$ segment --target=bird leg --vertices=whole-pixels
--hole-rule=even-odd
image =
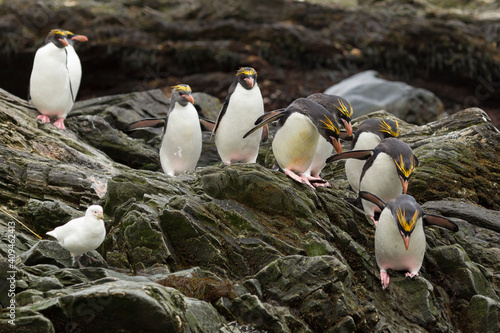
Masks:
[[[306,183],[307,185],[308,181],[307,180],[298,175],[296,174],[292,171],[288,169],[284,169],[283,172],[288,176],[297,182],[302,183]],[[308,185],[314,188],[310,183]],[[307,183],[305,182],[307,181]]]
[[[370,215],[370,217],[372,220],[375,226],[376,228],[378,224],[378,223],[377,219],[376,221],[373,215]]]
[[[73,256],[72,254],[74,261],[76,261],[79,267],[79,268],[83,268],[83,265],[80,263],[79,258],[81,256]]]
[[[309,176],[302,174],[298,177],[303,180],[303,184],[304,183],[310,187],[314,189],[315,187],[311,184],[310,180],[310,176]]]
[[[37,118],[38,121],[39,119],[42,123],[46,123],[50,122],[50,120],[49,116],[45,115],[39,115]]]
[[[414,278],[412,277],[419,276],[419,272],[407,272],[405,275],[405,277]]]
[[[54,125],[54,126],[62,130],[66,130],[64,123],[64,118],[59,118],[53,123]]]
[[[99,260],[92,257],[85,253],[83,255],[89,260],[95,263],[98,263],[99,261]]]
[[[389,284],[390,278],[386,271],[384,270],[380,270],[380,277],[383,290],[384,289],[386,289]]]

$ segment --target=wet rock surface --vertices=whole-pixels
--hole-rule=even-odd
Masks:
[[[456,233],[437,228],[426,228],[428,246],[420,276],[414,279],[405,278],[403,272],[391,272],[391,282],[387,290],[382,290],[374,255],[372,221],[344,198],[352,198],[341,162],[327,166],[323,175],[334,186],[312,190],[261,164],[222,165],[219,161],[209,162],[174,179],[161,173],[158,165],[152,167],[159,140],[152,132],[137,133],[134,138],[123,134],[120,129],[127,120],[164,112],[168,101],[153,91],[107,97],[80,105],[68,119],[68,131],[63,132],[50,125],[35,122],[36,112],[26,101],[0,90],[0,191],[1,205],[0,280],[6,282],[8,267],[7,224],[16,222],[16,329],[38,332],[80,331],[85,332],[119,330],[127,332],[164,330],[170,332],[270,332],[431,331],[435,332],[466,331],[488,332],[498,330],[500,285],[500,240],[498,227],[500,163],[500,134],[482,109],[471,108],[434,122],[419,126],[401,121],[401,139],[411,145],[421,164],[410,181],[409,192],[423,205],[424,211],[450,217],[461,229]],[[104,206],[107,235],[103,245],[90,254],[98,261],[77,270],[68,252],[46,236],[45,232],[83,213],[90,203]],[[122,154],[135,154],[137,163],[129,166],[120,154],[113,155],[106,150],[111,146]],[[7,312],[1,312],[0,330],[10,329]],[[205,137],[203,154],[214,154],[213,144]],[[363,117],[395,117],[382,110]],[[13,218],[25,224],[45,239],[39,240]],[[0,301],[4,308],[10,299],[2,291]],[[129,107],[141,100],[150,100],[139,108]],[[261,156],[267,155],[270,146],[262,146]]]

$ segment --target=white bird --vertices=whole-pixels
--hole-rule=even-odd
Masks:
[[[53,230],[46,233],[46,234],[56,238],[60,245],[71,253],[73,257],[77,262],[80,268],[82,267],[78,257],[88,252],[96,249],[101,245],[104,240],[106,233],[103,217],[103,210],[101,206],[97,205],[92,205],[86,211],[85,216],[72,220],[61,226],[57,227]]]
[[[80,83],[81,75],[81,66],[80,61],[73,48],[68,41],[68,32],[74,39],[70,38],[71,42],[76,41],[86,41],[86,36],[75,35],[70,32],[58,29],[52,29],[47,37],[44,46],[38,49],[35,55],[30,81],[30,92],[31,100],[33,104],[41,114],[37,119],[45,123],[50,121],[50,116],[57,116],[58,119],[53,124],[58,128],[65,130],[64,122],[65,118],[72,109]]]
[[[361,191],[360,197],[373,203],[381,209],[381,213],[375,235],[375,253],[377,264],[380,270],[380,276],[383,289],[386,289],[389,284],[390,278],[387,272],[388,269],[408,271],[405,276],[412,278],[419,275],[419,271],[422,265],[426,247],[426,239],[424,231],[424,225],[436,225],[455,232],[458,231],[458,226],[453,222],[441,216],[425,214],[420,206],[412,196],[404,194],[399,195],[396,199],[392,199],[386,203],[372,193]]]

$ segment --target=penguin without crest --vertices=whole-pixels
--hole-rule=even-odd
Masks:
[[[332,156],[327,159],[327,163],[342,159],[351,158],[366,160],[361,173],[360,178],[359,187],[360,191],[366,191],[376,195],[385,201],[396,198],[399,195],[407,192],[409,179],[418,165],[418,160],[409,145],[393,137],[382,140],[373,150],[355,150]],[[368,214],[376,226],[377,222],[374,216],[378,209],[377,205],[362,199],[362,205],[366,214]]]
[[[264,142],[267,138],[267,126],[263,129],[259,129],[252,134],[243,138],[244,134],[248,132],[254,125],[255,120],[264,114],[264,106],[261,92],[257,82],[257,72],[252,67],[243,67],[238,70],[215,124],[212,135],[215,135],[215,142],[219,156],[224,164],[229,165],[234,162],[255,163],[257,159],[261,137]]]
[[[339,128],[337,123],[331,113],[314,101],[304,98],[299,98],[293,102],[284,110],[269,112],[257,119],[255,127],[245,134],[245,137],[253,133],[263,126],[273,121],[278,120],[275,135],[272,144],[272,148],[276,161],[285,174],[299,183],[304,183],[313,188],[312,183],[324,183],[323,179],[305,174],[312,162],[320,136],[324,138],[340,153],[342,148],[339,142]]]
[[[316,93],[308,96],[307,98],[319,104],[332,114],[337,122],[338,123],[342,123],[346,130],[346,132],[340,132],[339,136],[342,138],[349,137],[352,135],[351,117],[353,113],[352,107],[347,100],[339,96],[320,93]],[[333,147],[325,138],[320,137],[313,160],[309,168],[304,174],[314,177],[319,178],[322,170],[326,164],[326,160],[333,152]],[[329,186],[328,182],[323,183],[316,183],[317,186]]]
[[[402,194],[386,203],[374,194],[364,191],[360,191],[360,197],[371,202],[379,207],[381,213],[378,225],[375,232],[375,254],[377,263],[380,270],[380,278],[383,289],[386,289],[389,284],[390,278],[387,272],[388,269],[399,270],[407,270],[406,277],[412,278],[419,275],[419,271],[422,265],[426,246],[426,239],[424,231],[424,226],[433,225],[439,226],[455,232],[459,230],[458,226],[453,222],[444,217],[436,215],[425,214],[420,206],[411,195]]]
[[[351,144],[351,150],[364,150],[373,149],[384,139],[390,137],[399,138],[399,124],[395,121],[388,119],[365,119],[360,125],[354,134]],[[359,192],[359,184],[360,178],[365,161],[356,159],[347,159],[345,165],[345,172],[348,180],[354,192]]]
[[[30,81],[30,96],[33,104],[41,114],[36,118],[45,123],[50,121],[50,116],[57,116],[58,119],[54,122],[55,127],[65,130],[64,120],[73,107],[77,91],[79,87],[81,76],[81,65],[78,57],[72,46],[68,49],[69,44],[68,39],[68,32],[60,29],[53,29],[49,33],[45,41],[45,45],[38,49],[35,55]],[[77,37],[73,41],[85,41],[87,37],[70,33],[73,37]]]
[[[144,119],[128,124],[123,131],[128,132],[141,128],[150,127],[164,127],[159,154],[163,172],[171,176],[177,176],[184,172],[195,168],[201,154],[202,144],[202,129],[207,130],[211,129],[213,125],[206,120],[199,118],[197,111],[193,104],[194,100],[192,96],[190,86],[185,84],[180,84],[173,87],[170,103],[170,107],[166,117],[162,119],[154,118]]]

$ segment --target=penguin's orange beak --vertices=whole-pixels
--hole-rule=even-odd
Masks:
[[[340,154],[342,151],[342,147],[339,141],[335,137],[331,137],[333,146],[338,154]]]
[[[76,35],[71,38],[71,39],[81,42],[87,42],[88,40],[88,38],[86,36],[82,35]]]
[[[254,84],[254,79],[252,78],[245,78],[244,80],[246,81],[251,88],[253,88]]]
[[[408,189],[408,179],[405,179],[401,178],[402,185],[403,189],[403,194],[406,194]]]
[[[403,236],[403,239],[406,250],[408,250],[410,241],[410,236]]]
[[[182,97],[185,98],[185,99],[193,104],[194,104],[194,97],[193,99],[192,95],[188,94],[183,94]]]
[[[352,126],[351,122],[346,121],[345,119],[341,119],[344,125],[344,129],[345,128],[348,135],[348,136],[352,136],[353,130],[352,131]]]
[[[67,40],[65,39],[67,38],[61,38],[60,40],[61,42],[65,47],[69,45]]]

